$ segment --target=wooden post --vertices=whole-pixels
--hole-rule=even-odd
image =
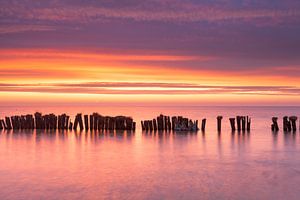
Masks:
[[[11,130],[12,128],[11,122],[9,117],[5,117],[6,127],[6,129]]]
[[[161,115],[157,117],[158,129],[160,131],[164,130],[163,129],[163,115]]]
[[[201,131],[204,132],[205,132],[206,122],[206,118],[204,118],[203,120],[202,118]]]
[[[250,131],[251,129],[251,118],[247,116],[247,120],[246,118],[247,124],[247,131]]]
[[[157,131],[157,124],[156,119],[151,120],[153,121],[153,127],[154,131]]]
[[[91,122],[89,124],[91,125],[89,127],[92,132],[94,125],[94,116],[92,115],[89,116],[90,120],[89,122]]]
[[[99,121],[99,127],[98,125],[99,130],[104,130],[104,122],[105,118],[102,116],[100,116]]]
[[[217,128],[218,132],[221,132],[222,123],[221,125],[222,122],[222,118],[224,118],[222,116],[218,116],[217,119]]]
[[[289,118],[289,119],[291,123],[292,131],[295,132],[296,132],[297,128],[296,124],[297,118],[296,116],[292,116],[290,117]]]
[[[242,131],[245,132],[246,128],[246,117],[244,116],[241,117],[242,121]]]
[[[87,132],[89,128],[89,124],[88,120],[89,116],[88,115],[84,115],[84,119],[85,129]]]
[[[167,128],[169,132],[172,128],[171,125],[171,123],[170,116],[168,116],[167,119]]]
[[[167,131],[168,129],[167,116],[164,116],[164,130]]]
[[[99,114],[97,113],[93,113],[93,125],[92,129],[94,130],[98,130],[98,126]]]
[[[2,125],[3,129],[7,129],[5,122],[2,118],[0,122]]]
[[[71,130],[73,129],[73,124],[71,120],[70,119],[69,128],[68,126],[69,130]]]
[[[283,127],[285,128],[283,128],[285,132],[290,132],[291,130],[291,124],[287,116],[284,116],[283,119]]]
[[[274,133],[275,132],[279,131],[278,121],[277,123],[278,118],[277,117],[273,117],[272,120],[273,124],[271,125],[271,129]]]
[[[236,130],[235,123],[235,118],[229,118],[232,132],[234,132]]]
[[[71,117],[67,116],[66,115],[66,119],[64,125],[64,129],[67,130],[69,125],[69,118]]]
[[[152,133],[153,129],[153,125],[152,120],[149,120],[148,122],[149,126],[149,129]]]
[[[237,129],[240,133],[241,129],[241,116],[236,116],[237,124]]]
[[[121,130],[132,130],[133,128],[133,119],[130,117],[122,117],[121,120]]]
[[[178,121],[176,116],[174,116],[171,118],[172,122],[172,128],[173,132],[174,130],[177,125],[177,121]]]
[[[4,126],[3,128],[3,124],[2,121],[4,120],[0,120],[0,130],[3,130]]]
[[[84,130],[83,122],[82,118],[82,114],[78,114],[78,120],[80,131]]]

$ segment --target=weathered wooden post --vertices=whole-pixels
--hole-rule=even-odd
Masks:
[[[70,119],[69,128],[68,126],[69,130],[71,130],[73,129],[73,124],[71,120]]]
[[[245,132],[246,128],[246,117],[244,116],[241,117],[242,123],[242,131]]]
[[[275,132],[279,131],[278,121],[277,123],[278,118],[276,117],[272,117],[272,120],[273,124],[271,125],[271,129],[274,133]]]
[[[1,125],[2,123],[3,129],[5,129],[6,131],[7,128],[4,120],[2,118],[0,121]]]
[[[176,126],[177,122],[177,118],[178,117],[174,116],[171,118],[172,126],[172,130],[174,130]]]
[[[78,118],[76,114],[74,121],[73,129],[76,130],[77,130],[78,122]]]
[[[88,115],[84,115],[84,119],[85,129],[87,132],[89,128],[89,124],[88,120],[89,116]]]
[[[152,133],[153,129],[153,123],[152,122],[154,121],[150,120],[148,121],[149,127],[149,129]]]
[[[172,127],[170,117],[169,115],[167,118],[167,127],[168,131],[171,131]]]
[[[78,114],[78,124],[79,122],[80,131],[84,130],[83,122],[82,118],[82,114]]]
[[[296,124],[297,118],[296,116],[291,116],[290,118],[289,116],[289,120],[291,123],[292,131],[295,132],[296,132],[297,128]]]
[[[204,132],[205,132],[206,122],[206,118],[204,118],[203,120],[202,118],[201,131]]]
[[[153,127],[154,131],[157,131],[157,124],[156,119],[151,120],[153,121]]]
[[[236,116],[237,124],[237,129],[240,133],[241,129],[241,116]]]
[[[0,130],[3,130],[4,126],[3,128],[3,124],[2,121],[4,120],[0,120]]]
[[[217,119],[217,128],[218,132],[222,132],[221,131],[222,123],[221,125],[223,117],[224,116],[218,116]]]
[[[128,130],[132,130],[133,126],[133,119],[130,117],[126,117],[124,121],[124,117],[123,116],[120,120],[120,124],[121,130],[126,130],[124,129]],[[124,123],[125,120],[126,126]]]
[[[94,125],[94,116],[93,115],[89,115],[90,120],[89,123],[90,121],[89,125],[91,125],[89,127],[92,132]]]
[[[163,129],[163,115],[161,115],[157,117],[158,129],[160,131],[164,130]]]
[[[93,130],[98,130],[98,126],[99,114],[97,113],[93,113],[93,118],[94,122],[93,123],[93,128],[92,126]]]
[[[70,118],[67,114],[66,119],[64,125],[64,129],[66,129],[67,131],[69,124],[69,118]]]
[[[163,125],[164,123],[164,129],[166,132],[168,128],[167,117],[168,116],[165,116],[163,117],[164,121]]]
[[[247,121],[246,119],[247,123],[247,131],[250,131],[251,129],[251,118],[247,116]]]
[[[99,130],[104,130],[104,122],[105,118],[102,116],[100,116],[99,123],[99,127],[98,125]]]
[[[283,128],[285,132],[290,132],[291,130],[291,124],[287,116],[284,116],[283,119]]]
[[[9,117],[5,117],[6,127],[6,129],[11,130],[12,128],[11,122]]]
[[[235,123],[235,118],[229,118],[230,123],[232,132],[234,132],[236,130]]]

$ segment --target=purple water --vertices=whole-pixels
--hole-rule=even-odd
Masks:
[[[273,134],[270,129],[271,117],[275,116],[294,115],[300,116],[300,107],[144,107],[100,106],[98,107],[49,107],[45,108],[21,107],[0,107],[0,117],[15,114],[33,113],[36,111],[60,113],[65,112],[73,116],[78,112],[89,113],[97,111],[101,114],[114,115],[122,114],[133,116],[138,125],[135,133],[64,132],[0,132],[0,199],[299,199],[300,171],[300,139],[299,132],[287,134],[280,132]],[[139,125],[141,119],[150,119],[161,113],[168,115],[182,115],[196,119],[207,118],[207,129],[205,133],[191,134],[180,134],[170,133],[158,134],[142,133]],[[252,129],[250,133],[238,134],[231,134],[228,118],[236,115],[248,115],[252,117]],[[219,136],[216,131],[216,115],[224,115],[222,132]],[[280,118],[279,125],[282,130],[282,122]]]

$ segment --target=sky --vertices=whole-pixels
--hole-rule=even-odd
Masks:
[[[44,103],[53,104],[64,103],[70,104],[77,103],[112,103],[121,104],[130,103],[202,105],[300,105],[300,1],[296,0],[142,0],[62,0],[44,1],[24,0],[20,1],[12,0],[8,1],[0,0],[0,104],[6,105]]]

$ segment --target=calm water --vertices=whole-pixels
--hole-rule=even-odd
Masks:
[[[67,108],[57,107],[39,108],[23,107],[19,108],[11,107],[1,107],[0,117],[13,114],[32,113],[37,110],[45,112],[61,113],[62,110],[74,116],[74,110],[85,113],[96,111],[102,114],[124,114],[133,116],[139,126],[135,133],[61,132],[0,132],[0,199],[151,199],[299,199],[300,171],[300,138],[299,131],[294,134],[272,134],[270,127],[272,116],[295,115],[300,115],[300,107],[183,107],[179,108],[171,107],[87,107]],[[208,120],[206,133],[190,134],[171,133],[153,134],[142,133],[139,124],[140,119],[150,119],[161,113],[166,114],[179,114],[201,120],[205,116]],[[252,133],[240,134],[231,134],[228,117],[248,113],[252,118]],[[219,136],[216,131],[216,116],[220,114],[224,116],[222,132]],[[281,119],[279,123],[281,129]]]

